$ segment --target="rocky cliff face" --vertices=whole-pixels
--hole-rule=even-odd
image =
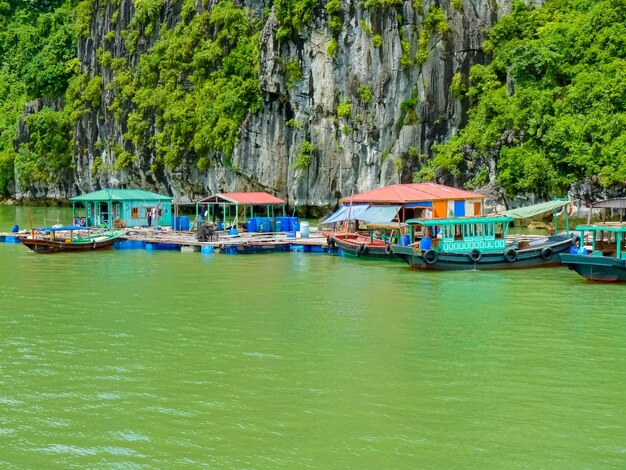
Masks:
[[[104,0],[96,1],[90,35],[80,40],[77,54],[83,71],[102,77],[100,106],[82,115],[75,128],[73,187],[52,189],[54,195],[67,191],[67,196],[105,186],[140,187],[174,195],[178,200],[192,199],[219,191],[266,190],[300,207],[326,207],[335,205],[338,197],[395,183],[408,182],[430,156],[431,144],[445,141],[463,125],[469,102],[456,98],[449,88],[455,79],[466,84],[470,66],[487,61],[481,49],[486,30],[511,8],[511,0],[428,0],[404,1],[400,7],[371,9],[356,0],[341,0],[341,31],[332,33],[324,1],[320,1],[315,21],[289,40],[277,41],[275,32],[279,26],[270,0],[246,0],[238,5],[248,7],[263,22],[260,49],[260,86],[263,102],[261,112],[248,115],[242,126],[239,141],[228,164],[218,157],[214,167],[202,171],[186,160],[172,169],[157,169],[151,150],[132,147],[125,137],[128,124],[109,108],[115,97],[112,69],[102,66],[97,54],[108,50],[114,58],[125,57],[132,68],[137,65],[140,55],[151,49],[162,23],[171,27],[181,20],[182,0],[165,1],[158,14],[156,33],[141,35],[135,52],[126,51],[121,33],[131,25],[135,11],[132,0],[121,0],[118,6]],[[115,168],[115,147],[132,152],[138,159],[124,171],[96,171],[98,167]],[[294,164],[304,144],[309,145],[310,161],[308,167]],[[286,63],[298,63],[302,76],[295,79],[286,72]],[[211,9],[216,0],[206,3],[196,0],[195,10]],[[444,13],[436,22],[432,19],[437,11]]]

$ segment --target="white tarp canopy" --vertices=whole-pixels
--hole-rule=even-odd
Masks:
[[[358,219],[363,221],[367,223],[388,223],[394,220],[398,214],[399,209],[400,210],[401,206],[371,206],[361,214]]]
[[[366,205],[344,205],[340,208],[328,218],[321,223],[323,225],[327,224],[331,224],[348,220],[360,219],[360,215],[368,209],[369,205],[365,204]]]

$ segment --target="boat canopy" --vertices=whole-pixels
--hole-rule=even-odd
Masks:
[[[388,223],[392,221],[397,217],[398,213],[402,206],[371,206],[361,214],[360,214],[358,218],[363,221],[367,223],[377,223],[381,224],[384,223]]]
[[[328,218],[320,223],[323,225],[327,224],[331,224],[348,220],[360,219],[360,215],[364,212],[370,207],[367,203],[363,205],[344,205],[340,208]]]
[[[368,223],[367,226],[368,229],[373,229],[394,230],[401,230],[406,227],[407,227],[407,224],[403,223],[395,222],[391,222],[387,223]]]
[[[508,210],[502,213],[503,215],[515,218],[528,218],[569,205],[572,202],[569,199],[565,200],[555,200],[518,208]]]
[[[479,224],[509,223],[513,221],[513,217],[499,215],[497,216],[475,217],[449,218],[443,219],[413,219],[407,220],[407,224],[418,224],[429,227],[436,226],[462,225]]]

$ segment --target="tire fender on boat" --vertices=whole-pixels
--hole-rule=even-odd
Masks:
[[[481,258],[482,257],[482,253],[477,249],[475,248],[471,250],[468,255],[471,261],[472,260],[474,262],[478,262]]]
[[[356,255],[360,257],[360,256],[364,254],[367,248],[367,245],[364,243],[358,246],[356,250]]]
[[[504,253],[504,258],[509,262],[514,262],[517,260],[518,254],[514,247],[509,247]]]
[[[424,252],[422,256],[425,263],[431,265],[437,262],[438,258],[438,256],[437,252],[432,249],[430,249],[425,252]]]
[[[336,247],[335,246],[335,242],[333,237],[332,234],[329,234],[327,237],[327,243],[330,248]]]
[[[551,258],[554,252],[554,251],[551,246],[546,246],[542,248],[541,253],[541,257],[545,260],[547,260]]]
[[[392,253],[392,247],[391,243],[388,243],[385,248],[386,255],[387,253],[388,255]]]

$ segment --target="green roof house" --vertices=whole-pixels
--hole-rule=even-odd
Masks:
[[[72,198],[71,199],[74,224],[92,227],[110,227],[115,219],[122,219],[128,227],[145,226],[170,225],[172,218],[172,197],[136,189],[103,189]]]

